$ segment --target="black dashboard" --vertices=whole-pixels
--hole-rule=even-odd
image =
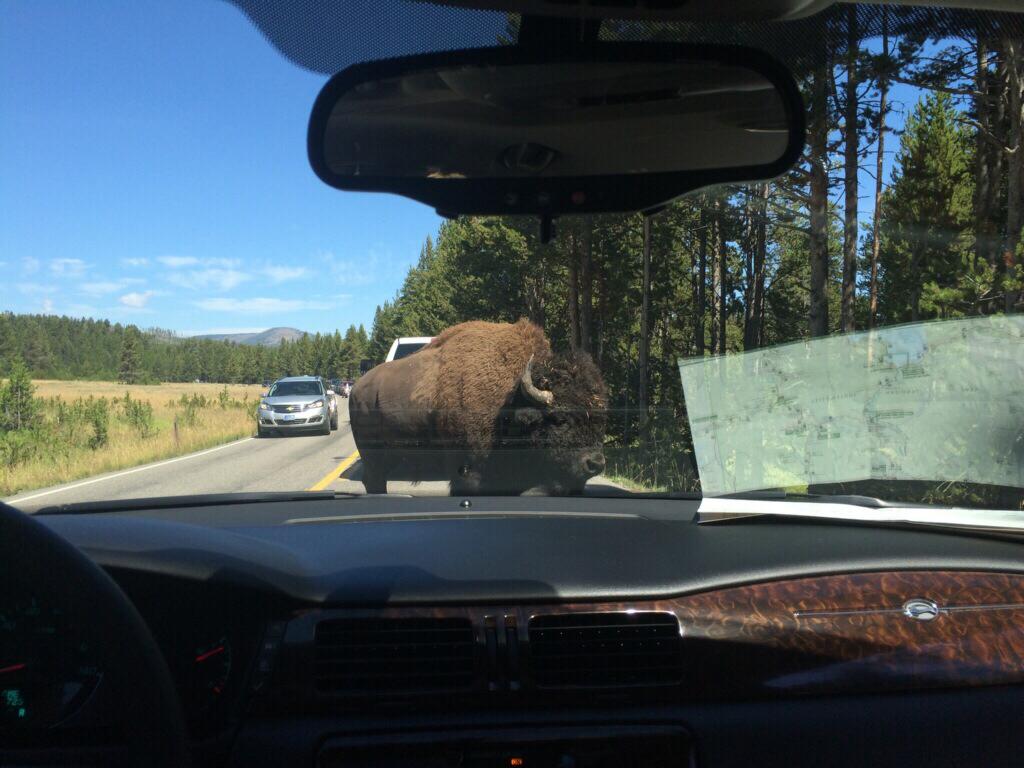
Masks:
[[[1024,737],[991,714],[1024,704],[1024,545],[1013,540],[908,529],[777,521],[718,526],[695,525],[696,502],[679,500],[480,498],[467,508],[457,499],[364,498],[155,508],[124,513],[40,515],[40,520],[84,550],[108,571],[137,606],[164,652],[186,712],[198,763],[213,765],[570,765],[666,765],[847,764],[954,765],[1019,753]],[[18,626],[45,625],[82,646],[62,652],[61,691],[38,695],[33,716],[59,723],[52,731],[107,729],[111,702],[103,697],[102,672],[90,666],[87,635],[21,603]],[[929,625],[899,620],[901,602],[918,596],[958,609]],[[31,689],[0,671],[7,735]],[[911,747],[915,733],[934,733],[941,722],[941,738]]]

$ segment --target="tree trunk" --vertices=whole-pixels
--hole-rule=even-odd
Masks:
[[[695,352],[697,356],[703,356],[705,352],[705,317],[707,308],[706,299],[707,269],[708,222],[703,203],[703,198],[700,202],[699,229],[699,242],[696,291],[694,293],[696,304],[694,312],[694,326]]]
[[[911,321],[915,322],[920,320],[920,301],[922,293],[921,276],[921,254],[922,244],[916,243],[911,258],[910,268],[911,278]]]
[[[603,365],[604,351],[608,325],[608,283],[607,266],[603,265],[598,272],[598,314],[597,327],[594,342],[594,361],[600,369]]]
[[[1007,83],[1009,94],[1009,146],[1011,150],[1007,166],[1007,206],[1005,239],[1002,258],[1006,268],[1005,312],[1014,312],[1020,291],[1016,288],[1017,272],[1016,250],[1021,237],[1021,214],[1022,170],[1024,166],[1024,149],[1021,145],[1024,125],[1024,94],[1022,90],[1024,75],[1021,71],[1021,41],[1017,39],[1005,40],[1004,51]]]
[[[719,354],[724,354],[726,350],[727,336],[727,298],[729,294],[729,278],[727,264],[726,229],[725,225],[726,213],[724,209],[725,203],[719,199],[718,206],[717,251],[719,260],[720,284],[721,295],[718,307],[719,317]]]
[[[714,211],[712,219],[712,281],[711,354],[720,354],[725,348],[724,340],[725,332],[723,320],[725,314],[723,309],[724,299],[724,292],[723,281],[724,275],[721,243],[722,239],[721,234],[722,224],[719,207],[720,203],[716,200],[714,204]]]
[[[762,323],[764,316],[765,288],[765,261],[768,250],[768,192],[770,186],[766,183],[754,186],[751,190],[755,204],[751,208],[750,276],[746,293],[746,310],[743,320],[743,349],[755,349],[760,346],[763,333]]]
[[[581,241],[580,290],[580,348],[589,353],[593,352],[592,302],[593,280],[593,255],[592,251],[593,237],[593,220],[588,216],[583,219],[583,229]]]
[[[808,320],[810,337],[825,336],[828,332],[828,297],[827,288],[829,260],[827,230],[828,181],[826,167],[828,124],[827,84],[828,74],[826,66],[822,63],[813,74],[808,162],[810,166],[810,210],[809,259],[810,275]]]
[[[651,216],[643,216],[642,285],[641,320],[639,353],[639,388],[638,399],[641,418],[646,419],[648,403],[648,383],[649,369],[650,332],[651,250]]]
[[[840,328],[843,333],[855,330],[855,320],[854,315],[857,262],[858,214],[858,170],[859,158],[858,101],[857,91],[859,80],[857,65],[857,56],[859,49],[859,40],[857,28],[857,6],[852,5],[847,7],[847,68],[845,89],[844,140],[844,236]]]
[[[978,140],[975,155],[975,195],[974,200],[975,238],[974,263],[984,262],[994,265],[993,243],[995,236],[994,220],[992,216],[993,200],[993,170],[994,152],[989,142]],[[983,130],[993,133],[991,100],[993,84],[989,70],[990,52],[980,27],[977,33],[977,69],[975,79],[975,89],[978,95],[973,102],[977,119]]]
[[[570,334],[570,344],[574,350],[580,349],[581,340],[579,312],[579,258],[575,233],[571,233],[567,239],[569,247],[568,272],[568,293],[567,298]]]
[[[884,150],[888,89],[888,72],[884,72],[879,79],[879,104],[877,128],[877,142],[872,247],[870,263],[868,328],[874,329],[876,323],[878,304],[878,269],[880,254],[880,245],[883,198]],[[882,5],[882,50],[885,57],[889,56],[888,39],[888,8]],[[884,66],[888,67],[888,60]]]

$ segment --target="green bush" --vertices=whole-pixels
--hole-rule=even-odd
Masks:
[[[40,406],[34,395],[35,389],[27,368],[20,360],[16,360],[11,369],[11,373],[6,384],[0,386],[0,431],[16,431],[30,429],[36,425],[40,418]]]
[[[124,398],[119,401],[120,412],[119,417],[123,422],[131,426],[141,438],[146,438],[156,434],[156,430],[152,405],[150,403],[132,399],[127,391]]]
[[[109,432],[110,410],[108,402],[105,398],[93,399],[91,396],[87,402],[87,418],[92,430],[88,443],[89,447],[94,450],[104,446],[109,442]]]
[[[19,464],[30,461],[39,455],[39,442],[35,434],[26,430],[0,433],[0,464],[6,467],[13,467]]]

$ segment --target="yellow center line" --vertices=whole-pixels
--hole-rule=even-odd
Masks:
[[[313,486],[307,489],[310,491],[320,491],[325,489],[334,481],[346,470],[359,459],[359,453],[357,449],[355,452],[341,461],[339,465],[332,470]]]

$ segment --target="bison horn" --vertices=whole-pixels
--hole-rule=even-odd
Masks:
[[[532,354],[521,377],[520,385],[524,394],[530,399],[539,404],[546,406],[552,405],[554,398],[553,392],[539,389],[533,384],[532,375],[532,364],[534,357]]]

